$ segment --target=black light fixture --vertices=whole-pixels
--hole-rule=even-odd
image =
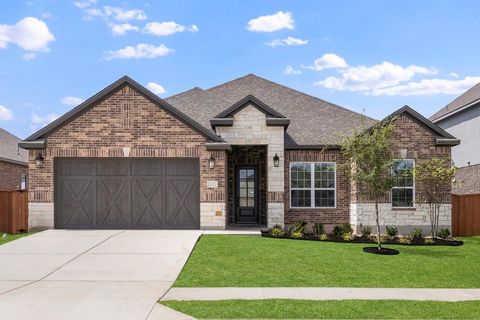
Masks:
[[[215,165],[215,157],[214,159],[213,155],[211,155],[208,161],[209,167],[211,169],[213,169]]]
[[[279,161],[280,159],[278,155],[277,156],[277,152],[273,158],[274,166],[275,167],[279,167]]]
[[[44,158],[41,153],[38,153],[37,157],[35,159],[36,163],[36,167],[38,168],[42,168],[44,164]]]

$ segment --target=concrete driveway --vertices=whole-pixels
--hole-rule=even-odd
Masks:
[[[48,230],[0,246],[0,313],[4,319],[117,319],[165,319],[156,303],[168,290],[180,272],[202,231],[170,230]]]

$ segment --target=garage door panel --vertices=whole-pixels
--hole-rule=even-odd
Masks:
[[[199,196],[199,166],[198,159],[137,159],[104,158],[100,159],[56,159],[55,166],[55,228],[135,228],[140,229],[165,228],[199,228],[200,203]]]
[[[97,186],[96,201],[97,205],[96,216],[96,225],[110,228],[117,227],[130,227],[131,223],[129,191],[127,178],[111,178],[97,177]]]

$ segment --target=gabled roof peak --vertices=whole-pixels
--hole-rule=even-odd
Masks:
[[[252,94],[248,94],[248,95],[241,99],[225,110],[219,114],[214,118],[223,118],[232,117],[236,113],[243,109],[248,105],[252,105],[264,113],[271,118],[284,118],[286,117],[276,111],[256,97]]]

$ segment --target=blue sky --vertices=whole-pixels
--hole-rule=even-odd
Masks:
[[[233,1],[134,1],[70,0],[34,1],[2,0],[0,14],[0,127],[24,138],[125,74],[164,97],[198,86],[207,88],[249,73],[253,73],[359,112],[365,109],[366,114],[375,118],[382,118],[407,103],[427,117],[480,80],[479,43],[478,39],[480,2],[476,1]]]

